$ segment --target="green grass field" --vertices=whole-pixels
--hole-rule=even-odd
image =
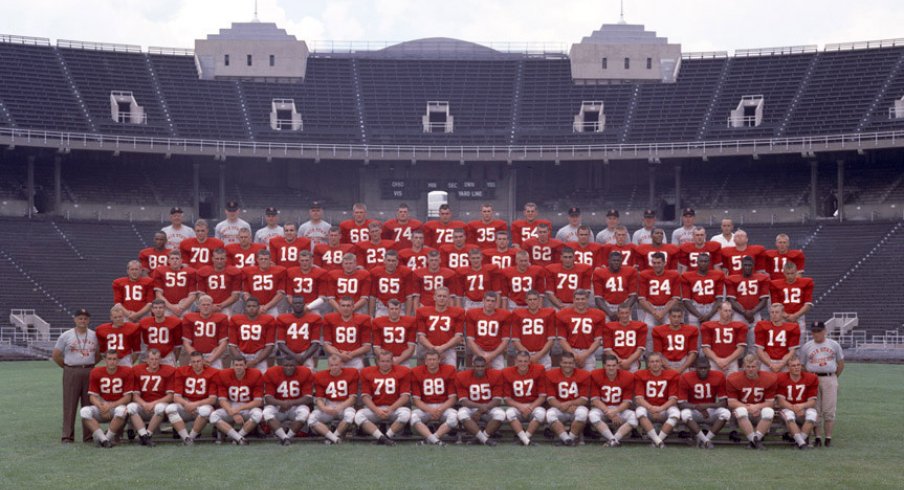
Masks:
[[[0,410],[4,421],[0,436],[0,488],[136,488],[189,485],[201,488],[327,485],[331,488],[454,487],[615,487],[774,488],[904,488],[904,449],[898,417],[904,400],[904,365],[849,365],[842,380],[837,429],[832,448],[804,452],[788,447],[773,447],[762,453],[723,445],[712,451],[703,451],[675,442],[662,451],[635,444],[612,450],[595,444],[570,449],[549,444],[529,448],[514,446],[506,441],[495,448],[476,446],[420,447],[408,442],[391,449],[358,442],[329,447],[308,442],[282,448],[274,442],[253,441],[250,447],[204,444],[187,447],[169,443],[152,449],[130,444],[103,451],[88,444],[60,445],[61,371],[49,362],[0,362]]]

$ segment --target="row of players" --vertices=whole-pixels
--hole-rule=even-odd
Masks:
[[[90,371],[89,392],[92,404],[80,410],[99,446],[110,447],[128,418],[143,445],[154,445],[151,436],[166,418],[185,444],[190,446],[209,422],[239,445],[247,445],[246,436],[264,421],[283,445],[289,445],[296,433],[304,429],[324,437],[327,444],[339,443],[353,424],[385,446],[395,444],[394,438],[408,424],[422,439],[421,444],[445,445],[441,437],[460,426],[482,444],[495,445],[493,434],[507,422],[523,446],[533,445],[532,435],[546,423],[566,447],[580,442],[588,421],[609,447],[617,447],[625,436],[640,425],[653,447],[662,448],[671,431],[682,421],[694,434],[699,448],[714,448],[712,440],[734,415],[738,427],[747,437],[750,448],[761,449],[778,410],[799,449],[808,448],[806,436],[816,421],[817,377],[803,371],[800,359],[791,359],[788,372],[777,374],[760,370],[756,356],[745,356],[743,371],[725,376],[702,361],[683,374],[665,367],[660,354],[647,355],[647,368],[633,373],[621,369],[617,357],[606,355],[603,368],[590,371],[577,368],[574,354],[565,352],[556,370],[531,363],[531,353],[517,352],[514,366],[499,370],[489,369],[483,357],[474,357],[471,369],[459,372],[452,366],[440,364],[441,353],[428,349],[424,365],[410,368],[397,364],[389,351],[377,355],[377,365],[361,369],[344,368],[340,355],[330,355],[327,369],[315,373],[287,355],[265,372],[248,366],[244,358],[236,357],[231,368],[219,370],[206,365],[200,352],[192,352],[189,365],[175,368],[161,363],[161,352],[150,348],[145,363],[131,368],[120,365],[117,351],[106,351],[105,364]],[[100,427],[100,422],[111,422],[106,433]],[[378,426],[389,426],[385,434]]]
[[[356,202],[352,207],[352,218],[339,223],[342,243],[350,244],[385,239],[399,243],[401,248],[411,247],[413,231],[424,232],[426,246],[437,248],[453,242],[452,234],[455,229],[463,229],[467,234],[467,241],[483,248],[493,248],[497,232],[511,231],[513,245],[519,247],[525,242],[539,237],[536,226],[543,224],[552,229],[551,221],[540,218],[537,204],[529,202],[524,205],[522,218],[512,222],[511,226],[497,217],[492,205],[487,202],[481,206],[480,219],[467,223],[454,219],[451,207],[446,203],[439,207],[437,220],[424,223],[412,217],[408,204],[400,204],[395,217],[375,229],[370,226],[376,221],[368,217],[366,204]],[[226,245],[239,244],[241,230],[247,230],[251,239],[251,226],[239,217],[239,204],[232,200],[226,205],[225,218],[215,226],[215,237]],[[310,206],[309,219],[296,230],[298,235],[316,245],[326,242],[331,225],[323,219],[322,205],[315,201]],[[167,235],[168,247],[178,249],[182,240],[194,238],[197,231],[183,225],[183,209],[174,206],[170,214],[171,224],[162,230]],[[273,207],[265,208],[264,216],[266,225],[253,234],[254,243],[267,245],[273,237],[285,237],[288,232],[279,223],[279,211]],[[682,212],[682,226],[673,231],[670,242],[677,246],[691,241],[696,224],[695,209],[685,208]],[[580,209],[573,207],[568,210],[568,223],[557,231],[555,239],[562,242],[577,242],[582,220]],[[652,233],[656,226],[656,212],[650,209],[643,211],[643,226],[629,238],[635,246],[652,243]],[[606,227],[595,236],[596,242],[602,244],[615,244],[620,214],[615,208],[606,212]],[[723,246],[735,246],[733,224],[731,219],[722,219],[721,232],[711,239]],[[663,236],[663,243],[670,243],[667,238]],[[593,235],[588,226],[591,239]]]

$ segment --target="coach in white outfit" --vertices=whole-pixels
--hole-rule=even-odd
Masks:
[[[819,384],[816,409],[818,413],[818,421],[814,429],[816,436],[813,444],[818,447],[823,443],[820,437],[820,424],[824,428],[825,446],[830,447],[835,420],[837,401],[838,379],[844,368],[844,357],[842,348],[835,340],[828,339],[825,324],[820,321],[814,321],[810,327],[812,338],[798,352],[806,370],[817,375]]]

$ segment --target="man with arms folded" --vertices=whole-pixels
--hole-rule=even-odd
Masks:
[[[655,327],[653,331],[653,351],[662,354],[666,368],[673,369],[679,373],[683,373],[693,365],[698,356],[699,332],[696,327],[683,323],[684,317],[684,311],[679,307],[675,307],[669,313],[669,323]]]
[[[720,304],[718,320],[706,322],[701,325],[702,351],[704,356],[710,363],[710,368],[721,372],[727,375],[738,370],[738,361],[744,354],[747,349],[747,325],[741,321],[732,321],[732,307],[728,302]]]
[[[736,418],[738,426],[749,441],[748,448],[764,450],[763,439],[768,433],[775,415],[774,406],[774,400],[776,392],[776,375],[770,372],[760,370],[760,363],[755,355],[749,354],[743,360],[743,370],[729,375],[727,381],[728,407]]]
[[[243,446],[248,444],[245,436],[256,428],[263,418],[263,414],[261,409],[263,402],[263,376],[260,370],[246,367],[245,358],[235,358],[232,368],[222,370],[218,373],[219,377],[218,388],[218,399],[220,407],[211,414],[210,421],[220,431],[232,439],[234,444]],[[241,427],[237,432],[233,427],[237,425]]]
[[[546,422],[546,409],[542,406],[546,403],[547,391],[545,379],[545,370],[542,365],[531,363],[531,354],[525,351],[516,353],[515,366],[506,368],[502,371],[504,400],[507,407],[506,412],[506,419],[522,445],[527,446],[535,445],[530,438]],[[527,429],[524,428],[524,423],[528,423]]]
[[[354,302],[353,298],[347,296],[339,299],[337,312],[327,314],[323,321],[323,347],[326,354],[332,356],[338,356],[343,362],[342,367],[360,369],[365,367],[365,360],[371,351],[372,342],[371,338],[372,334],[371,320],[367,315],[355,313],[353,309]]]
[[[373,331],[372,335],[375,355],[385,352],[391,353],[393,357],[392,364],[404,365],[415,361],[417,327],[415,317],[402,315],[403,305],[398,300],[392,299],[388,301],[388,315],[372,319]]]
[[[142,275],[141,262],[132,259],[127,266],[127,275],[113,281],[112,285],[114,300],[114,305],[119,305],[124,309],[129,321],[136,322],[148,313],[151,301],[155,298],[154,289],[154,279]]]
[[[617,308],[621,305],[626,305],[632,309],[637,299],[637,280],[638,274],[636,268],[622,265],[622,254],[617,251],[609,252],[608,266],[597,268],[593,274],[593,284],[596,306],[605,314],[609,321],[615,321],[617,317]]]
[[[556,309],[560,310],[572,305],[574,292],[579,289],[591,289],[593,270],[590,265],[575,263],[575,250],[566,246],[561,249],[560,262],[546,266],[547,276],[546,284],[547,288],[546,295],[547,299]]]
[[[665,448],[664,441],[680,419],[680,411],[677,406],[679,378],[680,374],[676,371],[669,369],[665,369],[664,360],[661,354],[654,352],[647,355],[647,369],[636,371],[635,376],[634,399],[636,406],[635,412],[638,422],[649,438],[653,447],[660,448]],[[654,423],[662,423],[660,432],[655,432]]]
[[[243,275],[241,270],[236,267],[227,265],[227,254],[224,249],[220,248],[213,251],[212,265],[205,266],[198,270],[197,279],[200,293],[210,296],[214,300],[213,310],[231,316],[234,304],[238,301],[242,290]]]
[[[155,281],[155,288],[156,298],[166,301],[167,315],[182,317],[198,295],[196,270],[182,264],[182,256],[176,249],[168,254],[168,263],[155,269],[152,275]]]
[[[132,428],[137,430],[141,445],[150,446],[156,445],[151,438],[166,416],[165,409],[173,400],[175,369],[172,365],[161,364],[161,352],[154,348],[147,350],[146,362],[132,368],[134,385],[131,402],[126,406]]]
[[[211,297],[203,294],[198,300],[198,312],[187,313],[182,321],[182,346],[184,351],[190,355],[195,352],[199,352],[202,356],[203,363],[218,369],[223,368],[222,359],[227,350],[228,342],[229,320],[223,313],[213,313],[213,301]]]
[[[489,446],[496,446],[496,441],[491,438],[505,420],[505,409],[501,407],[503,392],[501,371],[488,369],[486,360],[482,357],[476,356],[472,359],[472,369],[460,372],[456,376],[456,383],[460,408],[458,410],[458,419],[462,426],[482,444]]]
[[[825,441],[825,446],[830,448],[835,419],[837,399],[838,380],[845,366],[843,350],[835,340],[828,339],[825,324],[819,320],[811,324],[812,339],[805,344],[801,350],[800,357],[807,371],[817,375],[819,382],[819,387],[816,407],[822,427],[818,423],[815,428],[816,439],[814,443],[817,447],[821,445],[820,434],[820,429],[824,429]]]
[[[725,375],[719,371],[710,369],[710,363],[704,358],[699,358],[695,363],[695,369],[684,373],[679,380],[678,399],[681,412],[681,419],[695,435],[698,447],[706,449],[714,449],[712,440],[731,418],[731,413],[726,407]],[[704,432],[701,428],[700,423],[706,423],[709,427],[709,432]]]
[[[411,419],[411,411],[408,407],[411,393],[411,371],[406,367],[394,364],[392,352],[384,351],[377,356],[377,365],[364,368],[361,372],[361,394],[364,407],[356,412],[355,419],[356,425],[376,439],[378,444],[391,446],[395,445],[394,436],[402,431]],[[389,427],[385,435],[377,426],[381,423],[387,423]]]
[[[430,444],[441,446],[446,444],[440,439],[450,431],[458,426],[457,410],[453,408],[457,400],[455,380],[456,374],[455,367],[447,364],[440,364],[440,354],[434,350],[427,350],[424,357],[424,365],[413,368],[411,377],[414,409],[411,416],[410,422],[412,429],[424,438],[418,445]],[[431,432],[426,424],[432,421],[442,422],[435,432]]]
[[[353,424],[356,413],[354,406],[357,398],[359,379],[359,370],[352,368],[342,368],[343,359],[336,355],[329,355],[328,360],[328,368],[318,372],[314,375],[315,408],[309,418],[309,426],[316,433],[326,438],[325,444],[339,444],[347,429]],[[330,431],[329,424],[339,418],[336,430]]]
[[[639,425],[635,414],[631,407],[634,396],[634,375],[630,372],[619,368],[619,361],[615,356],[607,354],[603,359],[603,368],[591,372],[591,408],[588,417],[591,426],[601,434],[609,447],[617,447],[621,445],[620,441]],[[616,428],[614,435],[611,428]]]
[[[313,372],[307,367],[298,365],[295,356],[286,356],[279,359],[278,365],[268,369],[263,378],[265,392],[264,399],[263,419],[284,446],[289,445],[297,432],[305,425],[311,412],[309,406],[313,399]],[[282,424],[289,420],[289,431],[284,429]]]
[[[552,308],[542,308],[543,302],[541,294],[535,290],[529,290],[526,295],[527,308],[520,308],[513,311],[511,317],[511,341],[516,352],[529,352],[529,364],[539,364],[548,369],[552,368],[551,352],[556,341],[557,328],[556,321],[556,311]]]
[[[165,412],[176,433],[180,436],[184,445],[191,445],[207,424],[217,400],[218,386],[218,370],[205,365],[204,358],[200,351],[195,351],[190,354],[189,365],[177,368],[175,376],[174,395],[173,402],[167,406]],[[186,422],[193,422],[190,433],[186,428]]]
[[[165,304],[159,300],[154,300],[151,311],[152,315],[143,319],[139,323],[142,341],[146,348],[146,352],[155,349],[160,357],[159,362],[169,366],[175,366],[180,357],[183,344],[182,323],[177,317],[165,316]]]
[[[93,435],[94,441],[98,446],[106,448],[112,447],[114,438],[123,428],[127,414],[127,405],[131,400],[131,396],[133,389],[133,375],[130,367],[119,365],[118,351],[110,349],[104,354],[104,365],[96,367],[91,371],[88,393],[92,404],[81,408],[80,414],[84,422]],[[99,427],[102,422],[109,422],[108,430],[104,433]]]
[[[546,420],[552,430],[565,446],[574,446],[580,441],[583,434],[583,429],[587,421],[589,412],[587,407],[590,391],[590,373],[582,369],[576,369],[574,355],[566,352],[561,355],[560,367],[545,372],[547,387],[547,403],[549,407],[546,413]],[[565,430],[565,424],[570,424],[569,431]]]
[[[697,256],[697,270],[684,272],[681,277],[682,301],[690,316],[689,323],[697,327],[715,316],[724,297],[724,272],[710,269],[710,255],[704,252]]]
[[[229,331],[229,347],[230,355],[233,359],[244,358],[248,366],[263,371],[267,369],[267,360],[273,354],[276,338],[276,321],[271,315],[261,314],[258,300],[252,296],[245,302],[245,314],[234,315],[230,320]]]

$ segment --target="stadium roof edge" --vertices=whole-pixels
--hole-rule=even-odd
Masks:
[[[57,47],[62,48],[71,48],[87,50],[121,52],[138,53],[142,53],[142,47],[139,45],[104,43],[85,41],[58,39],[57,43]]]

